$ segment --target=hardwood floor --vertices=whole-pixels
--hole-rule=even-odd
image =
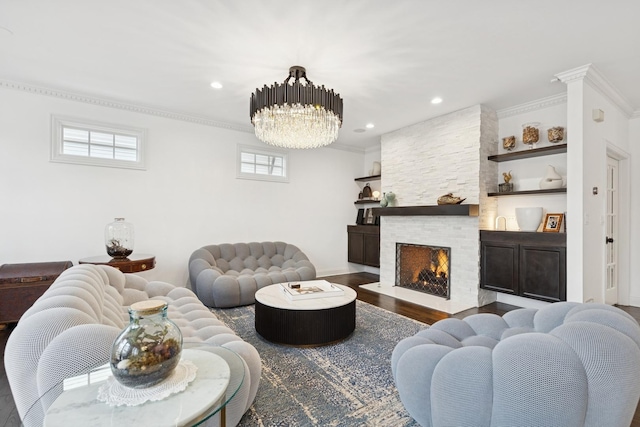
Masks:
[[[479,308],[470,309],[452,316],[447,314],[426,308],[422,306],[399,300],[389,296],[379,294],[359,287],[361,285],[378,281],[378,275],[367,273],[355,273],[323,277],[323,278],[332,282],[352,287],[357,293],[358,299],[404,316],[429,324],[448,317],[464,318],[469,315],[479,313],[493,313],[501,315],[519,307],[500,303],[495,303]],[[4,352],[6,343],[12,328],[11,324],[4,329],[0,331],[0,344],[2,360],[0,374],[0,426],[9,427],[20,427],[20,422],[9,387],[4,367]],[[632,315],[636,320],[640,321],[640,308],[620,306],[620,308]],[[637,408],[631,427],[640,427],[640,412]]]

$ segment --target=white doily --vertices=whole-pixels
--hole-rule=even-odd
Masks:
[[[137,389],[127,387],[121,384],[112,376],[99,388],[97,397],[99,401],[106,403],[111,406],[135,406],[140,405],[148,401],[156,401],[161,400],[171,395],[185,390],[189,383],[195,379],[198,367],[192,362],[183,358],[168,378],[160,383],[147,388]]]

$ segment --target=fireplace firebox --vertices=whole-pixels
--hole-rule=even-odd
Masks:
[[[450,256],[451,248],[412,244],[400,243],[396,243],[396,286],[414,290],[449,299],[450,297]]]

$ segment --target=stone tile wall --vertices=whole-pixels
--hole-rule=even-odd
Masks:
[[[383,286],[395,285],[395,268],[396,242],[442,246],[451,247],[451,300],[476,305],[482,305],[495,300],[495,293],[480,291],[479,286],[479,230],[491,221],[497,209],[497,203],[486,196],[487,187],[494,184],[497,173],[497,164],[488,161],[487,156],[497,151],[498,120],[494,111],[478,105],[404,128],[382,136],[381,144],[382,174],[382,190],[395,192],[398,206],[437,205],[437,197],[450,192],[457,196],[466,198],[464,203],[480,204],[480,217],[432,216],[416,216],[402,217],[386,216],[381,218],[381,255],[380,279]]]

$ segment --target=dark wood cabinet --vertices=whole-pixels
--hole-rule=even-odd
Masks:
[[[347,225],[348,239],[348,262],[356,263],[376,267],[380,267],[380,230],[379,226],[363,225]]]
[[[492,231],[480,231],[481,247],[481,288],[551,302],[566,301],[566,234],[559,233],[512,232]]]

